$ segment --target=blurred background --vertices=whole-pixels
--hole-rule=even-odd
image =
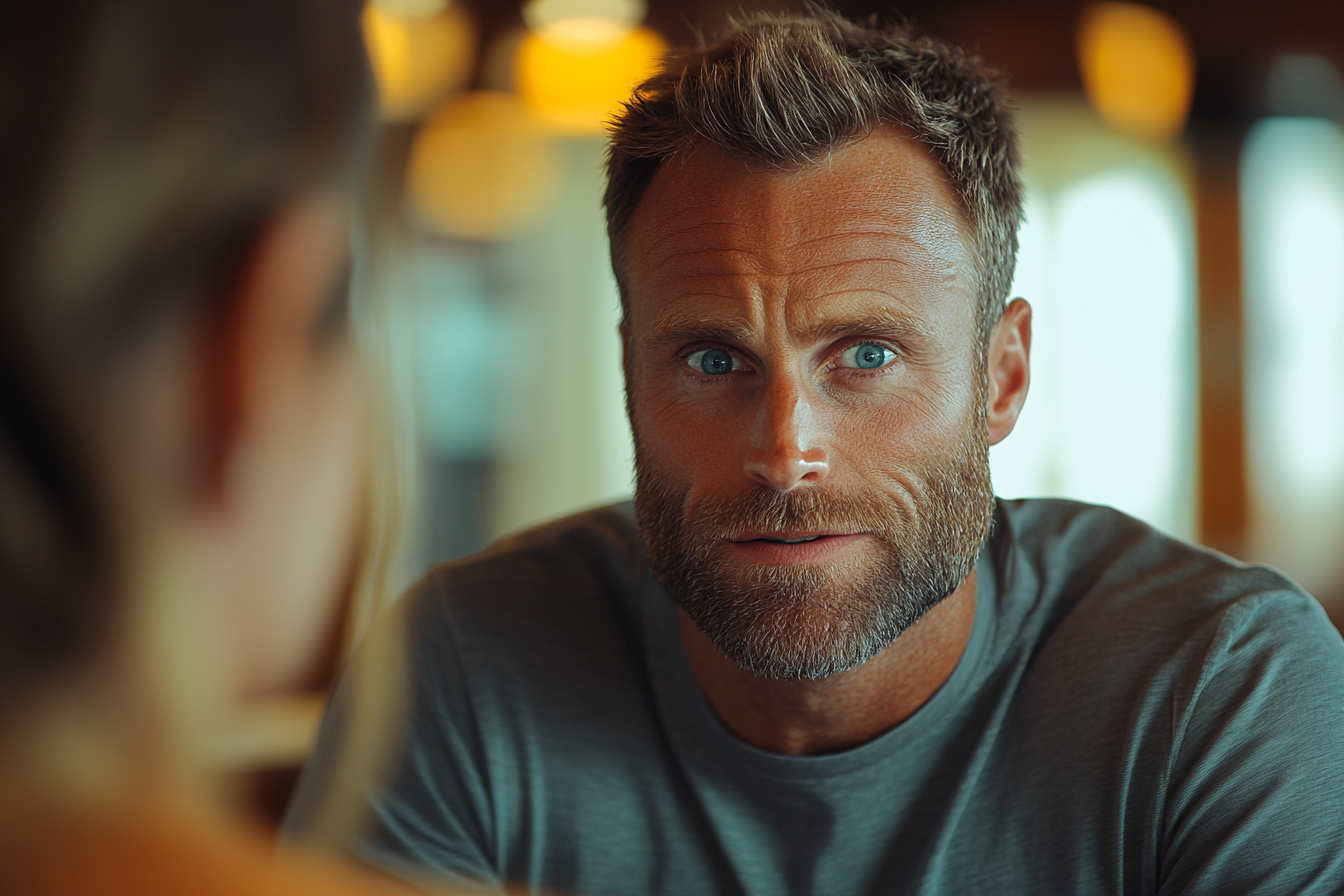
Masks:
[[[1028,212],[1015,291],[1036,306],[1033,389],[1018,430],[992,453],[996,488],[1003,496],[1060,495],[1115,505],[1175,534],[1287,570],[1339,615],[1344,607],[1344,38],[1344,4],[1286,0],[1273,4],[905,1],[900,7],[852,0],[835,4],[848,15],[904,15],[926,30],[975,50],[1006,72],[1018,104],[1025,150]],[[601,200],[602,125],[667,46],[713,34],[734,11],[790,8],[789,3],[634,0],[373,0],[364,15],[388,136],[382,173],[401,234],[374,289],[388,299],[382,337],[395,364],[400,424],[407,429],[407,574],[479,548],[501,533],[576,509],[625,497],[631,492],[631,451],[622,408],[615,287],[608,270]]]
[[[1032,392],[1016,432],[990,453],[996,490],[1002,497],[1057,495],[1114,505],[1181,537],[1285,570],[1321,599],[1338,625],[1344,618],[1344,15],[1344,4],[1288,0],[1252,3],[908,0],[900,5],[834,0],[849,15],[906,16],[925,30],[976,51],[1005,72],[1019,108],[1029,198],[1015,291],[1036,307]],[[378,82],[385,138],[378,164],[380,217],[393,236],[363,245],[359,332],[391,376],[383,424],[395,430],[397,489],[385,501],[380,523],[405,532],[396,575],[406,585],[430,564],[472,552],[502,533],[587,506],[627,498],[632,492],[631,446],[624,416],[617,333],[618,297],[609,269],[601,208],[603,124],[667,47],[714,34],[731,12],[800,7],[780,0],[371,0],[363,23]],[[279,725],[241,726],[222,764],[260,777],[263,809],[278,813],[321,704],[317,695]],[[356,608],[355,632],[374,608]]]

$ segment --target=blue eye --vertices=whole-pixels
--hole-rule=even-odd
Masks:
[[[895,353],[881,345],[873,343],[862,343],[851,347],[842,352],[839,359],[839,366],[860,369],[876,369],[885,366],[895,358]]]
[[[688,357],[687,362],[690,367],[700,373],[711,376],[717,376],[729,373],[734,369],[734,362],[730,353],[722,349],[708,349],[694,352]]]

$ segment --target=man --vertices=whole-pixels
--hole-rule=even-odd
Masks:
[[[374,823],[352,850],[366,861],[414,878],[438,875],[590,893],[1326,893],[1344,888],[1344,648],[1317,604],[1281,576],[1180,543],[1112,510],[1061,501],[995,502],[986,448],[1010,434],[1027,393],[1031,308],[1008,298],[1022,204],[1014,130],[1001,88],[978,60],[900,27],[878,32],[816,10],[801,16],[748,18],[714,46],[672,57],[614,125],[606,200],[613,259],[626,310],[621,330],[638,473],[634,512],[608,507],[517,536],[472,559],[433,570],[410,599],[416,686],[408,742],[390,785],[369,795]],[[337,742],[325,735],[290,822],[299,830]]]

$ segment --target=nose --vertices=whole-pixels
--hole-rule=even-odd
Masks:
[[[780,491],[789,491],[801,485],[820,483],[829,473],[829,459],[824,437],[810,400],[799,383],[779,378],[767,387],[757,413],[751,445],[745,460],[744,469],[748,477],[767,487]]]

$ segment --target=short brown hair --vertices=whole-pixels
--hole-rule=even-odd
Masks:
[[[857,24],[832,11],[814,7],[801,14],[755,14],[731,24],[715,43],[668,54],[661,72],[643,83],[613,123],[606,164],[608,182],[604,198],[613,263],[624,309],[628,311],[624,240],[631,217],[654,175],[669,157],[707,143],[735,157],[788,169],[816,163],[833,150],[865,138],[881,124],[894,125],[931,147],[948,177],[972,229],[978,272],[978,325],[983,345],[1002,312],[1013,278],[1023,201],[1017,136],[1002,77],[977,58],[936,39],[918,34],[908,25]]]

